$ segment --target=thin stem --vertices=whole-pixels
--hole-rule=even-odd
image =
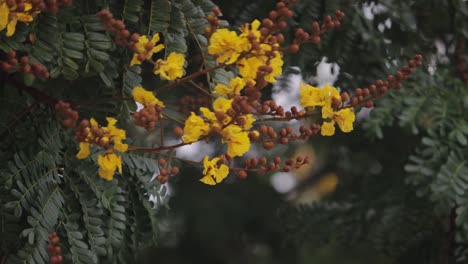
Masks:
[[[189,83],[193,85],[196,88],[205,94],[210,97],[215,98],[215,96],[214,96],[210,93],[197,84],[192,80],[191,79]]]
[[[190,81],[195,78],[199,76],[223,67],[225,67],[225,65],[223,64],[219,64],[219,65],[196,72],[179,80],[174,82],[174,83],[169,84],[158,89],[157,88],[157,93],[162,93],[168,91],[177,86],[180,84]]]

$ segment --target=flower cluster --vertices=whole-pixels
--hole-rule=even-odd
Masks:
[[[205,107],[200,108],[201,115],[196,115],[193,111],[187,119],[185,123],[183,140],[188,143],[197,141],[204,137],[215,135],[219,135],[224,143],[228,144],[226,154],[230,157],[242,156],[244,154],[250,149],[250,140],[247,131],[251,128],[255,119],[252,114],[244,114],[236,112],[232,107],[232,104],[237,105],[235,101],[238,97],[234,99],[229,99],[222,97],[220,97],[213,102],[212,111]]]
[[[183,54],[172,52],[167,56],[166,60],[159,59],[155,62],[153,62],[152,58],[154,54],[159,52],[164,49],[164,44],[157,44],[160,40],[159,34],[157,32],[150,40],[144,35],[139,37],[137,41],[131,49],[135,51],[130,65],[141,64],[144,60],[154,64],[154,74],[160,75],[163,79],[168,80],[174,80],[183,76],[184,72],[185,58]]]
[[[326,84],[324,88],[320,88],[305,84],[302,83],[300,87],[300,99],[301,105],[307,109],[313,110],[316,107],[321,107],[322,118],[326,120],[322,125],[321,132],[322,136],[332,136],[335,132],[335,124],[338,124],[339,128],[344,132],[349,132],[353,130],[353,123],[355,120],[355,114],[351,108],[343,108],[341,97],[338,90],[336,88]]]
[[[146,90],[142,87],[135,87],[132,92],[133,97],[136,102],[140,103],[144,107],[140,111],[134,112],[133,117],[134,115],[134,121],[136,125],[146,128],[148,130],[153,130],[155,127],[157,121],[161,120],[162,116],[161,112],[164,106],[164,103],[155,97],[155,95],[151,92]]]
[[[20,22],[28,23],[33,21],[35,16],[44,10],[50,13],[56,13],[60,6],[70,6],[73,2],[70,0],[48,1],[40,0],[0,0],[0,32],[6,28],[6,36],[11,37],[15,32],[17,23]]]
[[[121,157],[114,152],[125,152],[128,148],[127,144],[122,143],[122,140],[126,139],[126,131],[115,127],[117,119],[107,117],[107,127],[100,126],[95,119],[91,118],[91,120],[82,120],[79,125],[79,128],[76,133],[76,137],[80,142],[80,151],[75,155],[79,159],[84,159],[90,155],[90,147],[93,145],[98,145],[105,149],[105,154],[99,154],[97,160],[100,167],[99,176],[107,180],[112,180],[116,170],[117,171],[122,174],[122,164]]]
[[[228,176],[229,172],[229,168],[226,164],[225,166],[223,159],[222,161],[221,158],[217,157],[211,160],[210,161],[208,156],[205,156],[203,160],[203,168],[204,166],[203,173],[204,177],[201,178],[200,181],[206,184],[210,185],[214,185],[219,183],[225,179]]]
[[[398,89],[415,67],[421,65],[421,56],[417,55],[394,76],[388,76],[386,81],[379,80],[365,89],[356,88],[351,96],[346,92],[340,93],[337,88],[327,85],[322,88],[302,83],[300,87],[300,107],[293,106],[289,110],[271,100],[263,100],[263,89],[276,82],[276,78],[282,74],[283,52],[296,53],[302,43],[319,43],[321,34],[340,25],[345,13],[337,10],[334,17],[325,16],[322,24],[313,21],[311,33],[297,27],[291,45],[284,45],[285,37],[280,33],[288,27],[287,21],[293,16],[290,6],[297,0],[281,0],[265,19],[252,21],[233,31],[220,26],[221,11],[216,6],[207,17],[208,27],[204,30],[208,39],[206,55],[215,59],[215,65],[201,65],[199,70],[185,75],[185,55],[173,52],[163,59],[161,54],[165,47],[159,33],[151,35],[130,34],[122,20],[115,19],[107,9],[98,13],[108,31],[116,36],[116,43],[127,47],[133,52],[130,65],[153,66],[152,72],[165,80],[179,80],[154,89],[147,90],[140,86],[135,86],[132,92],[134,101],[142,106],[140,110],[133,113],[134,123],[149,130],[160,129],[160,144],[152,147],[129,146],[121,142],[126,138],[125,131],[116,127],[116,119],[107,118],[107,127],[101,126],[94,119],[78,121],[77,113],[70,109],[70,104],[61,102],[56,109],[65,126],[76,129],[76,137],[80,143],[80,150],[76,156],[79,160],[90,156],[91,146],[98,146],[104,150],[97,158],[100,177],[111,181],[116,171],[122,173],[122,162],[118,152],[135,151],[156,152],[160,154],[158,165],[159,173],[155,178],[164,185],[170,177],[178,173],[180,169],[171,161],[175,159],[203,165],[203,176],[199,181],[209,185],[215,185],[221,182],[231,173],[242,179],[247,177],[248,172],[264,173],[275,171],[287,172],[309,163],[309,158],[300,156],[283,160],[278,156],[270,160],[265,157],[244,158],[244,166],[234,167],[235,159],[243,158],[254,143],[268,151],[279,144],[286,145],[299,140],[307,140],[314,135],[330,136],[335,134],[336,126],[344,133],[352,131],[355,118],[354,108],[359,106],[373,107],[373,99],[384,94],[391,88]],[[217,139],[223,146],[223,151],[215,157],[205,156],[202,161],[189,161],[174,155],[174,149],[200,141]],[[162,112],[168,102],[163,102],[155,96],[182,86],[195,89],[171,102],[177,104],[181,115],[172,115],[173,108],[166,109],[164,117]],[[174,128],[174,135],[182,141],[166,146],[164,135],[166,119],[183,125]],[[315,121],[317,117],[321,118],[319,123],[301,124],[296,127],[273,125],[269,122],[311,119]],[[224,82],[218,82],[213,78],[197,78],[223,68],[231,78]],[[115,98],[119,100],[128,100],[128,98]]]
[[[260,27],[261,25],[260,21],[255,20],[250,24],[246,24],[240,29],[240,33],[226,29],[221,29],[217,30],[211,35],[210,42],[208,49],[209,54],[213,55],[219,63],[230,64],[234,64],[239,68],[239,73],[244,79],[253,81],[260,80],[264,80],[273,84],[276,80],[275,78],[281,74],[283,62],[280,50],[278,39],[271,34],[269,30],[265,30],[261,31]]]

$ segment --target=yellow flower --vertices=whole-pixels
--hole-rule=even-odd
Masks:
[[[109,122],[107,127],[102,127],[102,130],[106,133],[104,134],[108,135],[113,142],[114,143],[113,148],[114,149],[120,152],[124,152],[128,150],[128,145],[121,142],[122,140],[126,139],[126,134],[125,130],[115,127],[116,122],[118,121],[114,118],[109,117],[105,119]]]
[[[227,86],[223,84],[218,84],[214,89],[214,93],[221,95],[225,97],[230,98],[234,97],[235,95],[239,95],[242,90],[245,86],[246,84],[244,79],[239,77],[235,77],[230,80],[229,86]]]
[[[276,56],[270,60],[269,65],[272,69],[272,72],[266,75],[265,76],[264,78],[267,82],[274,83],[276,82],[276,77],[277,77],[282,74],[282,67],[284,63],[279,52],[276,51],[275,54]]]
[[[145,90],[143,87],[138,86],[133,89],[132,94],[135,101],[140,103],[146,107],[151,107],[157,105],[164,107],[164,103],[157,99],[153,93],[153,92]]]
[[[184,55],[180,53],[173,52],[168,56],[166,61],[159,59],[156,63],[154,73],[156,74],[160,74],[160,75],[163,79],[170,80],[174,80],[174,79],[182,77],[184,73],[184,69],[185,59]]]
[[[76,155],[77,158],[80,159],[84,159],[90,155],[90,144],[86,142],[80,142],[80,150]]]
[[[251,57],[249,58],[244,58],[240,60],[237,64],[238,65],[239,73],[244,79],[249,80],[255,80],[257,76],[258,68],[263,65],[264,65],[264,61],[258,57]]]
[[[240,37],[249,38],[249,34],[250,36],[254,36],[253,40],[258,41],[259,41],[261,34],[262,33],[258,30],[261,24],[261,22],[260,21],[256,19],[251,24],[247,23],[242,26],[241,28],[241,32]]]
[[[222,142],[228,144],[227,150],[227,154],[232,157],[241,156],[250,150],[250,140],[248,136],[248,132],[245,131],[240,127],[236,125],[230,125],[222,130],[221,134],[222,138]]]
[[[213,185],[217,184],[221,182],[228,176],[229,172],[229,168],[228,166],[224,164],[218,165],[218,163],[220,159],[219,157],[215,158],[210,161],[208,157],[209,156],[205,156],[203,162],[204,168],[203,173],[204,177],[199,180],[204,183],[209,185]]]
[[[244,116],[246,120],[246,123],[241,127],[245,130],[249,130],[248,129],[252,128],[253,123],[256,121],[256,120],[252,114],[248,114]]]
[[[198,141],[201,136],[206,135],[207,135],[210,129],[210,127],[203,119],[192,112],[190,117],[185,121],[183,141],[187,143],[194,142]]]
[[[208,53],[212,55],[219,56],[215,59],[220,63],[231,64],[237,61],[241,53],[250,49],[250,44],[247,38],[240,38],[236,32],[225,29],[217,29],[212,35],[210,39],[208,49]]]
[[[98,158],[98,163],[100,167],[99,174],[100,177],[105,179],[108,180],[112,180],[116,170],[120,173],[122,173],[122,164],[121,157],[116,155],[115,153],[107,153],[104,155],[99,155]]]
[[[5,1],[1,1],[0,8],[0,32],[6,28],[7,28],[6,36],[9,37],[15,33],[16,27],[18,21],[23,22],[29,22],[33,21],[33,15],[39,13],[38,11],[30,12],[32,8],[31,3],[25,3],[25,8],[23,12],[13,11],[17,8],[15,7],[10,10],[10,9]]]
[[[149,52],[146,48],[149,42],[148,37],[144,35],[139,37],[138,41],[135,45],[136,52],[135,52],[131,61],[130,66],[132,66],[136,64],[141,64],[141,62],[138,58],[140,54],[145,54],[145,59],[151,59],[151,58],[155,52],[156,53],[164,49],[164,45],[162,44],[158,44],[157,46],[157,42],[159,42],[160,38],[159,34],[157,33],[152,37],[151,42],[154,46]]]
[[[332,121],[324,122],[321,128],[321,134],[324,136],[332,136],[335,132],[335,123],[337,123],[340,129],[345,133],[349,132],[353,130],[353,123],[355,120],[355,115],[354,111],[350,108],[345,108],[335,112],[329,107],[324,107],[322,110],[322,117],[331,119]]]
[[[326,84],[323,89],[312,86],[307,84],[301,83],[300,88],[300,102],[303,107],[310,107],[331,105],[334,97],[337,100],[341,100],[339,92],[336,88]]]

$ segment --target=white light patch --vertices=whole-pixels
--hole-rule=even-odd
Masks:
[[[211,157],[213,155],[214,151],[213,146],[210,144],[204,141],[200,141],[191,144],[180,147],[178,147],[176,151],[176,155],[177,157],[196,161],[201,161],[206,155]],[[172,144],[176,144],[180,142],[177,142],[173,141]]]
[[[296,106],[299,110],[303,108],[300,105],[300,84],[302,81],[302,76],[299,74],[290,74],[286,76],[288,82],[287,86],[279,86],[280,81],[274,84],[272,98],[277,104],[282,106],[286,110],[290,110],[292,106]]]
[[[291,173],[283,172],[277,172],[271,176],[270,181],[274,189],[280,193],[286,193],[290,191],[296,186],[297,182],[293,175]]]
[[[319,87],[323,87],[326,84],[332,85],[337,81],[339,74],[340,70],[340,66],[336,63],[328,63],[326,57],[323,57],[321,62],[318,64],[317,69],[317,74],[316,78]]]
[[[140,102],[135,102],[137,107],[136,112],[138,112],[144,108],[143,104],[139,103]]]

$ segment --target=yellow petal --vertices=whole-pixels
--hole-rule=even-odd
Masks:
[[[90,144],[85,142],[80,142],[80,150],[76,155],[77,158],[79,159],[83,159],[89,156],[90,154]]]
[[[333,121],[329,122],[324,122],[321,127],[321,135],[326,136],[330,136],[334,135],[335,131],[335,122]]]
[[[15,18],[11,20],[10,21],[7,26],[7,31],[6,36],[8,37],[12,36],[15,32],[16,29],[17,19]]]
[[[215,185],[216,183],[214,179],[211,175],[207,175],[200,179],[200,181],[208,185]]]
[[[7,2],[3,2],[0,6],[0,31],[6,28],[7,24],[8,24],[8,20],[9,14],[10,12],[8,7],[6,3]]]
[[[352,131],[353,129],[353,124],[355,120],[355,114],[351,108],[345,108],[335,113],[335,117],[334,118],[336,121],[341,130],[346,133]]]
[[[134,53],[133,57],[130,63],[130,66],[136,65],[140,65],[141,63],[140,59],[139,61],[138,58],[139,54],[138,53]]]

